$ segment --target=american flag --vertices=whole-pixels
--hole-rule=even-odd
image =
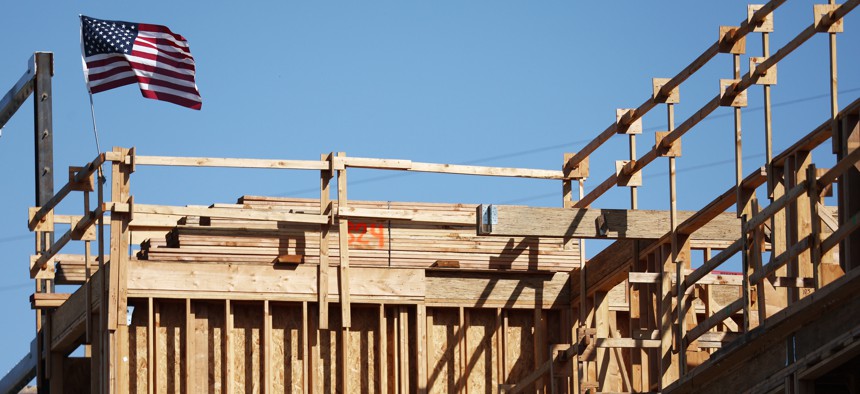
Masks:
[[[125,85],[137,83],[144,97],[164,101],[199,110],[203,103],[195,82],[195,63],[185,38],[172,32],[166,26],[97,19],[81,15],[81,40],[84,71],[90,93],[97,93]]]

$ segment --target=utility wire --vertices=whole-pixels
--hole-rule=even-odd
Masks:
[[[32,236],[31,234],[24,234],[20,235],[12,236],[0,238],[0,243],[4,243],[18,241],[26,239]]]
[[[3,286],[0,286],[0,292],[8,291],[29,287],[27,286],[32,286],[32,282],[28,282],[26,283],[22,283]]]
[[[528,155],[557,149],[575,147],[590,142],[591,138],[581,140],[539,147],[503,154],[496,155],[457,163],[462,165],[479,164],[508,158]],[[410,175],[410,172],[404,171],[395,173],[357,180],[349,183],[353,185],[369,183]],[[771,104],[772,108],[785,106],[830,97],[829,93],[815,95]],[[275,194],[281,197],[287,196],[304,195],[319,192],[319,188],[305,188],[283,193]],[[701,122],[733,116],[732,112],[708,116]],[[685,170],[690,170],[720,164],[722,162],[716,162],[690,167]],[[755,107],[747,107],[743,112],[756,112],[764,110],[764,106],[759,106]],[[853,92],[860,91],[860,87],[842,90],[839,95]],[[666,128],[659,126],[645,128],[646,131],[656,131]],[[544,198],[546,195],[534,196],[530,199]],[[523,202],[529,199],[518,199],[511,201]],[[764,154],[751,156],[752,157],[760,157]],[[651,175],[652,176],[659,175],[663,175],[663,173]]]

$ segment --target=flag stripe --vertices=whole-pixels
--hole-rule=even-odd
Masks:
[[[171,37],[178,42],[185,43],[184,45],[187,45],[187,40],[183,36],[173,33],[170,29],[165,26],[148,24],[141,23],[138,24],[140,32],[162,33],[162,35]]]
[[[202,104],[200,101],[196,101],[190,100],[167,93],[154,91],[150,90],[141,90],[142,95],[147,98],[165,101],[193,109],[200,110]]]
[[[177,42],[171,37],[161,34],[151,34],[146,32],[142,32],[138,34],[138,39],[142,39],[153,43],[157,43],[170,46],[187,53],[190,53],[190,50],[187,45],[185,45],[181,42]]]
[[[93,86],[91,88],[92,93],[97,93],[109,90],[114,88],[136,83],[138,82],[135,76],[133,74],[119,79],[113,80]]]
[[[129,57],[142,62],[150,61],[155,63],[155,66],[160,67],[169,66],[177,72],[187,71],[191,71],[192,75],[195,70],[193,62],[189,64],[189,63],[180,62],[166,56],[162,56],[160,52],[155,54],[145,52],[138,50],[137,46],[132,51]]]
[[[135,49],[149,53],[157,54],[158,53],[172,58],[178,61],[189,63],[193,63],[193,57],[182,52],[173,51],[172,47],[168,47],[161,45],[156,45],[139,38],[135,43]]]

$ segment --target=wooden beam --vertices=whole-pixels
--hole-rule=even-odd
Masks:
[[[133,208],[130,204],[115,202],[105,202],[104,210],[116,213],[130,213],[134,215],[141,213],[145,214],[193,216],[268,221],[280,221],[294,223],[324,224],[328,222],[329,218],[323,215],[292,213],[287,211],[267,210],[256,208],[220,208],[186,207],[159,205],[134,204]]]
[[[457,224],[468,225],[475,223],[475,217],[474,213],[466,212],[442,212],[434,213],[423,210],[416,209],[412,210],[402,210],[361,208],[338,206],[338,217],[342,219],[372,219],[397,220],[427,223]]]
[[[193,157],[145,156],[135,156],[134,161],[136,165],[151,166],[176,166],[209,167],[244,168],[275,169],[325,170],[329,168],[329,164],[325,161],[299,160],[263,159],[231,158]],[[121,161],[127,164],[128,156],[110,156],[111,159]]]
[[[658,239],[664,236],[669,228],[669,211],[606,209],[545,208],[493,205],[498,215],[498,223],[493,224],[490,229],[484,229],[478,222],[479,235],[560,237],[610,239],[614,238],[641,239]],[[692,235],[693,239],[702,240],[711,240],[734,241],[740,237],[740,221],[730,213],[720,213]],[[688,211],[679,211],[679,220],[684,220],[693,216],[696,212]],[[598,228],[596,222],[602,217],[603,229]]]
[[[30,295],[31,309],[48,309],[60,307],[72,294],[67,293],[35,293]]]
[[[317,298],[318,268],[310,265],[297,265],[295,269],[285,270],[271,265],[192,263],[183,264],[130,260],[128,289],[130,297],[149,297],[209,299],[256,300],[268,299],[274,301],[316,302]],[[351,286],[352,297],[363,302],[377,302],[381,299],[397,300],[407,303],[422,301],[425,293],[425,271],[421,269],[389,269],[382,267],[354,267],[352,274],[356,279]],[[329,277],[329,297],[338,297],[337,277]]]

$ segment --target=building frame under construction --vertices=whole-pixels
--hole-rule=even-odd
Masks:
[[[860,193],[860,98],[839,107],[835,49],[844,18],[860,1],[814,5],[808,26],[776,51],[770,51],[769,36],[774,30],[774,13],[786,0],[775,0],[750,7],[738,26],[720,26],[716,41],[673,78],[653,78],[653,88],[639,107],[619,109],[610,125],[581,150],[564,155],[560,170],[473,166],[353,157],[341,152],[322,154],[319,160],[296,160],[151,156],[120,146],[68,171],[67,181],[55,192],[52,154],[51,53],[35,53],[27,72],[0,102],[0,126],[33,94],[35,103],[36,203],[28,212],[37,247],[29,262],[37,330],[32,353],[0,382],[2,390],[15,390],[35,376],[40,392],[156,393],[175,392],[368,392],[572,392],[858,392],[860,385]],[[560,183],[561,208],[348,200],[347,173],[351,168],[536,179]],[[257,168],[319,172],[319,199],[243,196],[235,202],[198,206],[150,205],[133,197],[133,175],[149,166]],[[777,65],[814,37],[829,38],[831,106],[820,125],[781,152],[773,152],[770,89],[777,81]],[[735,184],[696,211],[677,211],[675,159],[682,155],[681,138],[721,106],[734,111]],[[676,127],[675,111],[682,83],[715,57],[732,56],[732,71],[714,85],[715,96]],[[765,166],[743,169],[741,120],[749,90],[762,88],[764,100]],[[669,210],[637,209],[643,168],[663,160],[669,167]],[[590,158],[611,137],[622,134],[629,140],[629,157],[619,160],[606,178],[585,194]],[[646,112],[665,110],[669,129],[656,132],[651,149],[638,157],[635,146]],[[600,196],[614,187],[630,188],[630,206],[619,209],[593,208]],[[57,209],[68,196],[81,193],[84,214],[60,214]],[[760,38],[762,50],[742,73],[741,56],[747,53],[747,41]],[[606,239],[614,242],[586,260],[583,239]],[[717,270],[734,256],[742,262],[740,273]],[[833,163],[829,168],[816,167],[812,151]],[[73,293],[55,293],[55,285],[77,285]],[[83,253],[67,253],[71,243],[83,244]],[[835,194],[835,207],[824,203]]]

